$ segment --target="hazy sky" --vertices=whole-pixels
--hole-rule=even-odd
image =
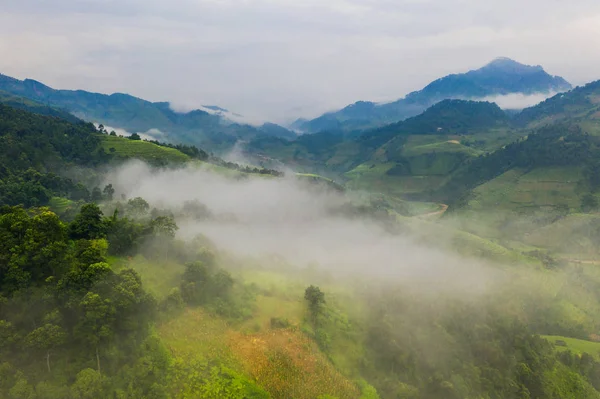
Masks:
[[[600,1],[593,0],[312,0],[0,0],[0,72],[19,78],[34,78],[56,88],[77,88],[108,93],[125,92],[154,101],[168,100],[184,108],[204,104],[216,104],[248,116],[281,121],[304,115],[310,116],[360,100],[384,101],[398,98],[445,74],[478,68],[497,56],[507,56],[528,64],[542,64],[549,73],[560,75],[577,85],[600,78]]]

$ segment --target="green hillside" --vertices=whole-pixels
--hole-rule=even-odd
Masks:
[[[139,158],[151,163],[183,163],[191,159],[188,155],[184,154],[177,149],[160,146],[156,144],[139,140],[131,140],[109,135],[101,135],[101,143],[102,147],[106,152],[125,159],[130,158]]]
[[[218,115],[200,110],[183,113],[174,112],[168,102],[150,102],[127,94],[117,93],[109,95],[78,90],[57,90],[31,79],[19,80],[0,74],[0,90],[13,96],[24,98],[37,104],[42,104],[46,107],[58,108],[85,120],[123,129],[133,133],[147,132],[153,129],[158,130],[172,142],[190,144],[221,151],[229,149],[240,139],[248,140],[255,137],[268,136],[283,137],[289,139],[297,137],[294,133],[281,127],[275,128],[272,124],[257,128],[249,125],[234,123]],[[19,105],[19,101],[11,101],[12,105]]]
[[[411,161],[418,170],[414,175],[446,174],[467,158],[478,154],[483,150],[491,150],[501,147],[524,134],[512,130],[508,116],[494,104],[488,103],[457,100],[447,100],[433,106],[421,115],[381,128],[364,132],[352,132],[344,134],[329,132],[302,135],[293,141],[288,141],[266,138],[250,141],[246,147],[248,156],[257,156],[261,159],[274,159],[307,172],[326,173],[344,173],[372,160],[376,163],[402,162],[406,156],[416,158]],[[447,159],[433,160],[439,154]],[[416,148],[424,145],[431,145],[428,147]],[[415,155],[424,155],[420,159]]]
[[[585,353],[594,357],[597,359],[600,359],[600,342],[593,342],[577,339],[559,336],[542,336],[546,339],[554,344],[556,350],[560,352],[570,351],[577,355],[581,355]]]
[[[596,81],[581,87],[578,87],[568,92],[555,95],[555,96],[544,101],[538,105],[523,110],[515,119],[517,123],[534,127],[569,120],[573,122],[581,123],[585,130],[591,133],[600,133],[600,81]]]

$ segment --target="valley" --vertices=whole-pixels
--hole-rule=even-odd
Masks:
[[[1,79],[0,123],[0,398],[272,398],[325,399],[600,398],[600,269],[600,164],[599,83],[574,88],[519,112],[506,112],[493,102],[425,96],[433,92],[467,96],[443,91],[466,76],[452,75],[403,100],[425,97],[422,111],[396,120],[377,117],[359,126],[349,117],[344,127],[295,136],[288,129],[230,124],[221,132],[222,116],[196,111],[179,115],[164,105],[131,97],[53,90],[34,81]],[[519,67],[509,62],[520,73],[542,76],[545,89],[570,89],[565,79],[549,76],[539,67]],[[152,141],[138,134],[156,127],[160,119],[166,135]],[[478,96],[511,92],[482,84]],[[509,61],[502,58],[483,68],[496,70]],[[133,131],[128,136],[91,122]],[[234,144],[241,147],[239,155],[228,152]],[[522,93],[542,90],[535,84]]]

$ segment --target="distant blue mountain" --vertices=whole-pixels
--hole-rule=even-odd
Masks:
[[[527,95],[538,93],[547,93],[567,91],[571,89],[571,84],[561,77],[549,75],[541,66],[530,66],[522,64],[508,58],[498,58],[481,68],[465,73],[449,75],[434,81],[421,90],[409,94],[404,98],[391,103],[381,104],[365,101],[360,101],[350,105],[338,111],[327,113],[315,119],[295,124],[295,128],[301,131],[311,133],[327,130],[331,131],[340,130],[345,131],[377,127],[403,120],[421,113],[431,106],[445,99],[479,99],[490,96],[519,93]]]

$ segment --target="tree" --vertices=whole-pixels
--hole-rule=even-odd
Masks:
[[[83,343],[88,344],[95,348],[98,374],[100,372],[100,361],[98,345],[113,336],[113,326],[115,310],[110,300],[102,298],[99,294],[92,292],[88,292],[83,298],[79,304],[81,312],[80,320],[75,330],[80,339]]]
[[[107,201],[112,201],[114,196],[115,190],[112,184],[109,184],[104,187],[103,192],[104,196]]]
[[[91,201],[97,203],[103,200],[102,192],[99,187],[94,187],[94,188],[91,193]]]
[[[153,231],[156,236],[166,238],[174,238],[176,232],[179,228],[176,223],[173,217],[167,216],[159,216],[151,222],[151,226]]]
[[[18,372],[15,385],[10,389],[9,394],[9,399],[36,399],[37,397],[34,387],[32,386],[21,372]]]
[[[142,224],[127,218],[118,218],[116,214],[107,222],[107,238],[110,244],[109,247],[109,253],[116,255],[128,255],[136,253],[140,240],[144,234],[145,227]]]
[[[75,383],[71,387],[75,399],[95,399],[104,397],[106,381],[104,377],[99,372],[92,369],[85,369],[78,373]]]
[[[134,218],[141,218],[147,216],[150,207],[147,201],[140,197],[135,198],[131,199],[127,202],[127,210],[131,213]]]
[[[64,225],[54,213],[45,208],[41,208],[30,213],[18,207],[4,208],[0,213],[0,284],[9,292],[13,292],[28,285],[31,280],[36,284],[40,284],[48,277],[59,274],[68,266],[66,258],[68,250],[66,242],[66,229]]]
[[[323,292],[317,287],[312,285],[306,288],[304,298],[308,303],[309,309],[315,323],[322,310],[322,308],[325,303],[325,297]]]
[[[184,300],[188,303],[196,305],[202,304],[207,300],[208,296],[207,288],[210,283],[211,277],[208,268],[201,262],[190,262],[185,265],[186,269],[182,277],[183,281],[181,285],[181,294]]]
[[[159,216],[151,222],[150,226],[156,238],[158,238],[160,243],[165,249],[165,259],[169,258],[168,257],[169,249],[171,242],[175,236],[176,231],[179,229],[175,221],[172,217],[168,216]]]
[[[61,345],[66,341],[67,335],[63,329],[59,326],[51,324],[45,324],[28,334],[25,338],[26,345],[31,348],[46,352],[46,359],[48,372],[51,372],[50,361],[50,351],[55,348]]]
[[[104,238],[106,235],[106,226],[103,220],[103,214],[97,204],[92,203],[83,205],[79,213],[71,223],[69,227],[71,239],[93,239]]]

